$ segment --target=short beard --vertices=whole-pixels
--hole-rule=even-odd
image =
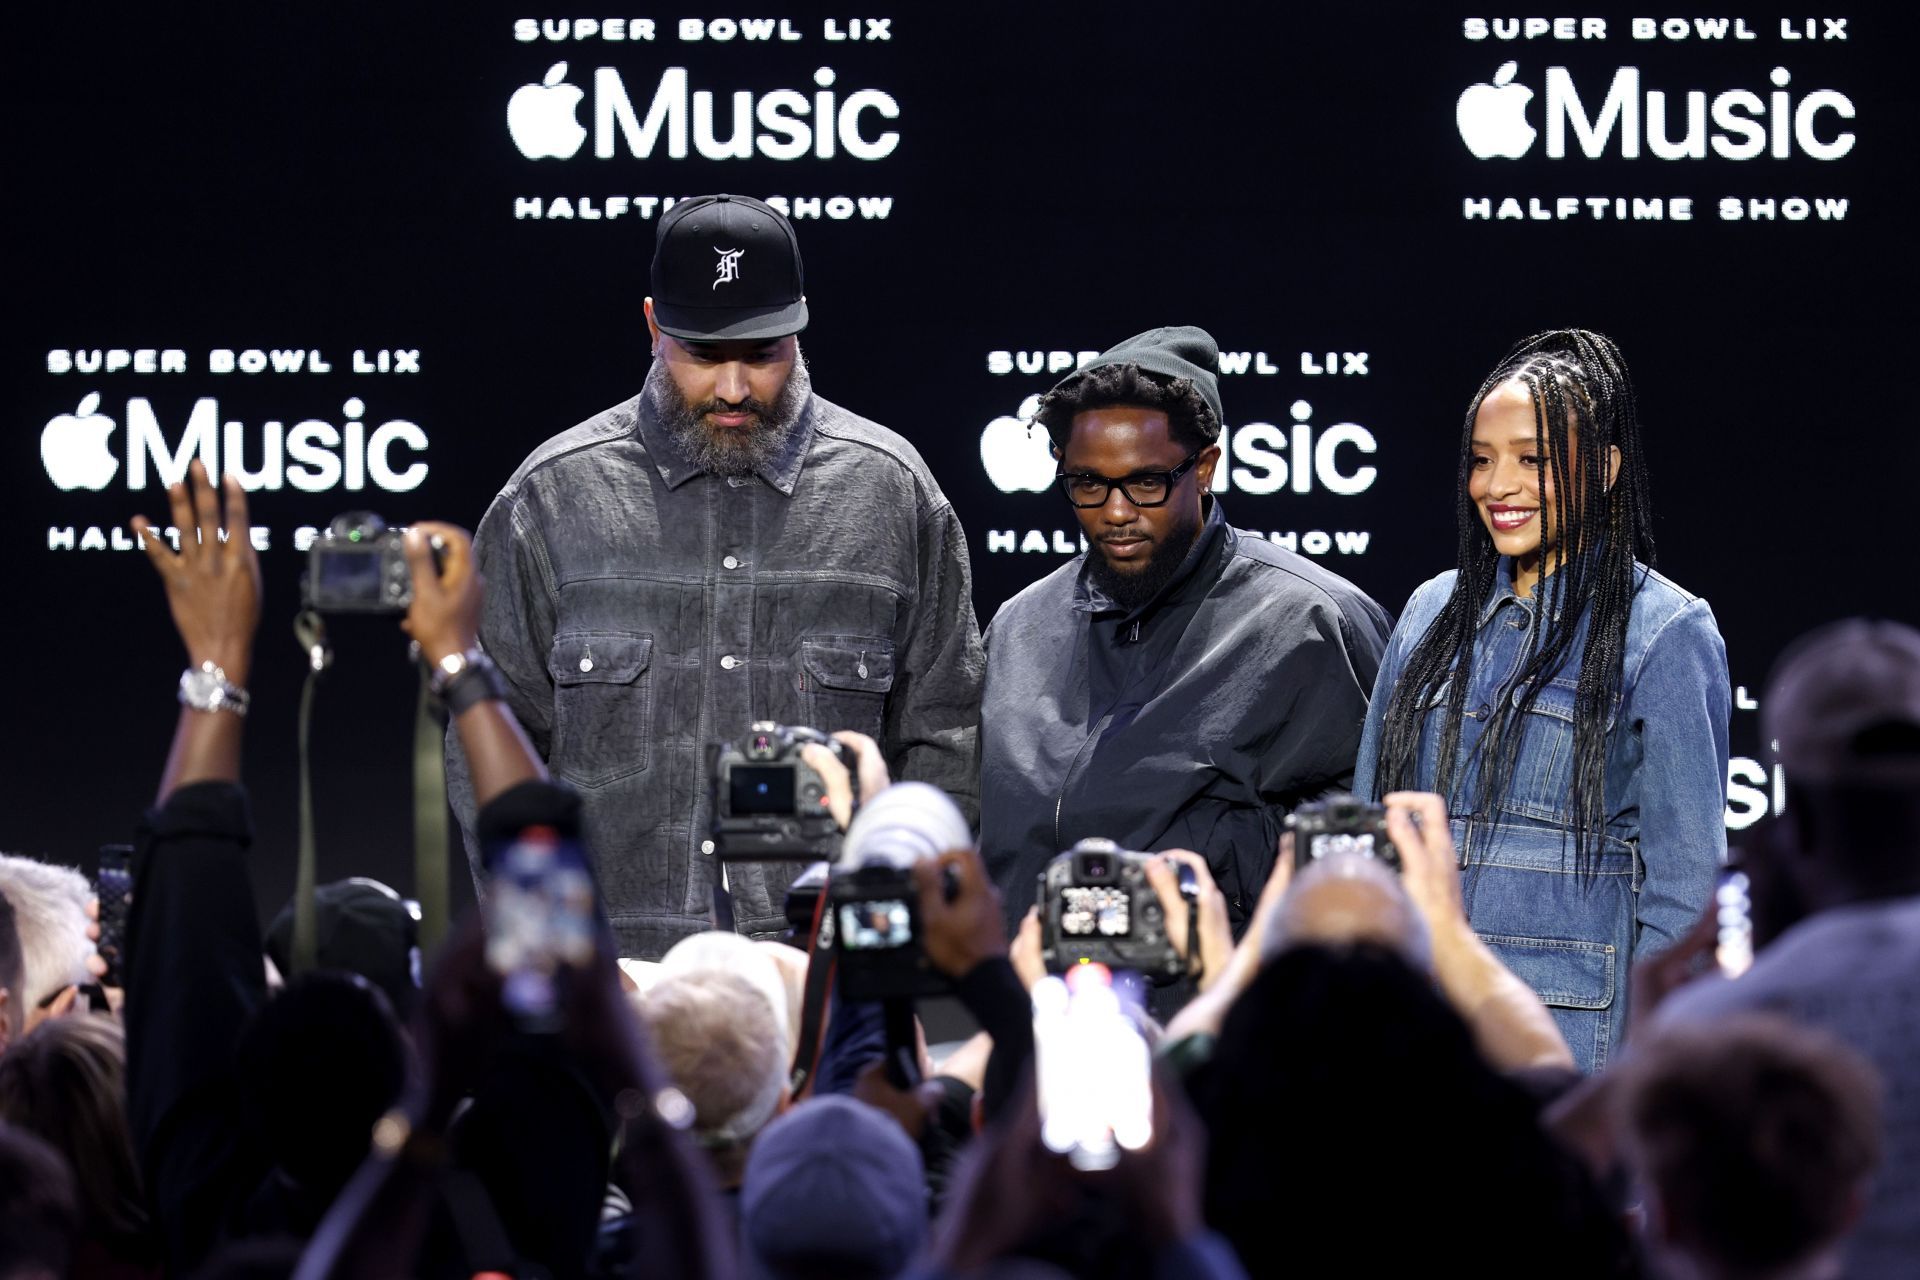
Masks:
[[[770,405],[750,398],[734,405],[714,400],[690,406],[662,362],[656,359],[649,370],[645,390],[657,419],[686,460],[696,468],[719,476],[744,477],[768,471],[784,458],[797,433],[799,422],[811,393],[810,376],[803,356],[796,350],[793,368],[777,397]],[[706,423],[705,414],[730,411],[750,412],[757,417],[755,423],[737,428],[717,428]]]
[[[1146,564],[1133,572],[1116,571],[1096,542],[1089,549],[1089,572],[1095,584],[1125,612],[1130,612],[1148,603],[1168,584],[1183,564],[1201,528],[1198,522],[1169,531]]]

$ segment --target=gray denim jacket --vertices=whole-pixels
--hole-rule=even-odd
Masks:
[[[707,748],[761,720],[865,732],[879,740],[896,778],[923,779],[951,793],[971,817],[977,810],[976,735],[983,664],[964,532],[920,455],[899,435],[813,395],[793,450],[758,477],[724,478],[692,468],[658,425],[642,394],[550,439],[527,459],[492,503],[476,534],[476,561],[487,582],[481,641],[506,678],[511,705],[554,775],[579,790],[606,908],[624,955],[652,958],[708,922],[712,879]],[[782,895],[797,866],[736,864],[727,869],[740,930],[757,933],[782,927]],[[449,792],[476,870],[472,789],[454,736],[448,736]]]

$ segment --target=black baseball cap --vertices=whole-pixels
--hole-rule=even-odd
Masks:
[[[680,200],[660,219],[651,271],[651,290],[654,320],[662,331],[677,338],[699,341],[764,340],[798,333],[808,324],[801,256],[794,228],[784,216],[763,202],[746,196],[720,194]]]

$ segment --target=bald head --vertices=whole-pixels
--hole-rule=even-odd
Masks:
[[[1426,925],[1396,875],[1377,860],[1354,853],[1338,853],[1319,859],[1297,874],[1281,902],[1267,937],[1268,956],[1301,944],[1340,945],[1369,941],[1393,950],[1422,972],[1431,968],[1431,940]]]

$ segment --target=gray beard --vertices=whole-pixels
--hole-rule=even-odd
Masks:
[[[686,460],[695,467],[718,476],[745,477],[772,469],[784,459],[796,438],[801,417],[811,393],[810,375],[803,356],[797,351],[794,366],[778,396],[770,405],[753,400],[725,408],[753,412],[759,420],[749,427],[715,428],[704,420],[705,413],[722,411],[721,403],[712,400],[696,407],[687,402],[661,361],[652,362],[644,389],[657,419]]]

